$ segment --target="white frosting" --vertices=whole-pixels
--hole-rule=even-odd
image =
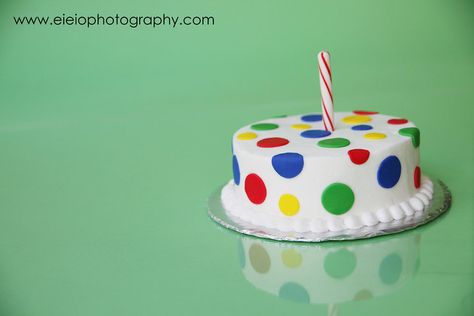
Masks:
[[[358,214],[342,215],[341,217],[317,218],[312,219],[295,217],[279,218],[272,214],[264,213],[256,213],[255,209],[249,208],[245,199],[236,189],[232,179],[222,190],[221,198],[226,210],[233,215],[253,224],[271,228],[275,228],[284,231],[308,232],[309,231],[318,233],[328,231],[340,231],[346,229],[356,229],[365,226],[373,226],[379,224],[380,222],[385,223],[395,220],[399,220],[413,216],[416,212],[420,212],[428,208],[431,201],[424,195],[417,193],[412,197],[399,203],[394,204],[387,208],[383,208],[373,211],[362,212]],[[422,185],[420,191],[429,187],[433,184],[428,177],[422,177]]]
[[[370,125],[373,129],[365,131],[355,131],[350,128],[356,124],[343,123],[343,118],[355,115],[351,112],[335,113],[336,130],[329,136],[321,138],[305,138],[300,135],[304,130],[292,128],[293,124],[307,124],[312,129],[325,130],[321,122],[303,122],[300,115],[266,120],[257,123],[269,123],[278,124],[278,128],[271,130],[253,130],[250,124],[238,130],[233,137],[233,151],[239,167],[240,183],[229,182],[222,191],[222,200],[225,207],[231,214],[254,224],[284,231],[307,232],[339,231],[347,228],[354,229],[402,219],[424,209],[429,205],[433,192],[433,185],[428,178],[422,177],[422,186],[417,189],[414,184],[414,170],[419,164],[419,148],[414,146],[410,137],[398,134],[400,129],[415,126],[410,122],[398,125],[387,124],[388,120],[395,117],[378,114],[369,116],[371,121],[358,123]],[[332,183],[342,183],[350,187],[355,197],[354,202],[348,211],[341,215],[335,215],[325,209],[321,198],[325,189]],[[290,178],[281,177],[272,165],[272,157],[284,153],[298,153],[304,157],[304,167],[297,176]],[[391,188],[383,188],[377,180],[377,173],[382,161],[390,156],[396,156],[401,163],[401,172],[398,182]],[[245,181],[248,174],[256,174],[265,183],[266,193],[263,203],[258,204],[251,202],[245,190]],[[288,215],[281,211],[279,205],[280,197],[286,194],[290,194],[298,199],[299,208],[295,214]],[[256,143],[264,138],[282,137],[290,141],[287,145],[271,148],[260,148]],[[344,138],[350,140],[350,145],[342,148],[324,148],[317,145],[319,141],[332,138]],[[352,149],[364,149],[370,152],[369,159],[362,164],[354,164],[347,153]],[[387,136],[382,139],[368,139],[363,136],[368,133],[382,133]],[[256,138],[243,140],[238,135],[250,132],[256,134]]]

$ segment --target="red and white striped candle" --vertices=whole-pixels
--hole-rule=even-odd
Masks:
[[[324,127],[328,131],[334,131],[335,127],[334,120],[334,109],[333,105],[332,82],[332,78],[330,64],[330,57],[329,53],[325,51],[321,51],[318,55],[318,63],[320,83],[321,95],[322,114]]]

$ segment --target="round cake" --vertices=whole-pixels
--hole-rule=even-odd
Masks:
[[[337,112],[334,117],[335,128],[332,132],[324,129],[321,114],[312,114],[276,117],[245,126],[234,133],[232,141],[232,162],[234,178],[222,189],[221,198],[224,207],[230,215],[255,225],[290,232],[320,232],[353,229],[399,220],[420,214],[429,206],[433,193],[433,185],[429,178],[422,175],[419,163],[420,130],[409,120],[367,111]]]
[[[299,246],[287,243],[266,242],[262,240],[253,238],[241,238],[238,247],[241,269],[246,279],[257,288],[281,298],[303,303],[322,304],[331,304],[352,301],[364,300],[390,293],[401,287],[416,274],[420,263],[419,259],[420,235],[416,233],[409,233],[386,239],[377,239],[370,243],[346,242],[335,245],[313,246]]]

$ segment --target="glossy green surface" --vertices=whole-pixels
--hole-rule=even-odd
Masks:
[[[472,315],[474,297],[473,128],[474,88],[473,3],[468,1],[332,1],[271,2],[159,1],[23,1],[0,1],[0,286],[0,315],[328,315]],[[206,216],[206,200],[212,191],[231,177],[230,137],[234,130],[253,121],[281,114],[305,113],[319,110],[316,52],[322,48],[332,51],[333,79],[336,110],[369,109],[412,119],[421,130],[422,170],[448,183],[455,201],[449,213],[428,226],[396,236],[356,242],[356,248],[344,243],[323,244],[336,254],[323,262],[300,273],[332,275],[334,280],[304,292],[291,275],[282,272],[275,281],[290,282],[280,290],[282,299],[268,289],[278,289],[277,285],[256,287],[257,278],[247,280],[243,272],[252,267],[240,236],[219,227]],[[13,26],[12,15],[96,14],[117,12],[124,14],[215,15],[217,25],[210,27],[147,29]],[[419,239],[419,246],[401,261],[392,256],[382,263],[384,273],[366,268],[363,273],[370,281],[388,283],[385,294],[363,291],[356,297],[370,300],[334,302],[336,294],[319,304],[297,303],[337,282],[347,282],[358,267],[360,250],[365,245],[375,250],[364,255],[382,261],[380,242]],[[282,245],[286,257],[293,266],[317,256],[317,245],[306,252],[299,245]],[[279,260],[277,247],[264,243],[270,266]],[[411,266],[419,259],[419,268],[402,279],[405,258]]]

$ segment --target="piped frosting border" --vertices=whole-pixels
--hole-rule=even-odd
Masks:
[[[349,214],[339,217],[310,219],[300,218],[281,218],[267,214],[258,212],[245,206],[235,189],[233,180],[229,181],[223,188],[221,192],[221,197],[222,203],[226,210],[230,214],[255,225],[275,229],[286,232],[296,232],[300,233],[309,232],[320,233],[328,231],[336,232],[348,229],[357,229],[367,226],[374,226],[380,223],[385,223],[397,220],[401,220],[414,216],[420,215],[424,210],[428,209],[433,197],[433,183],[428,177],[423,176],[421,180],[421,186],[413,196],[408,199],[387,208],[383,208],[375,211],[367,211],[360,214]]]

